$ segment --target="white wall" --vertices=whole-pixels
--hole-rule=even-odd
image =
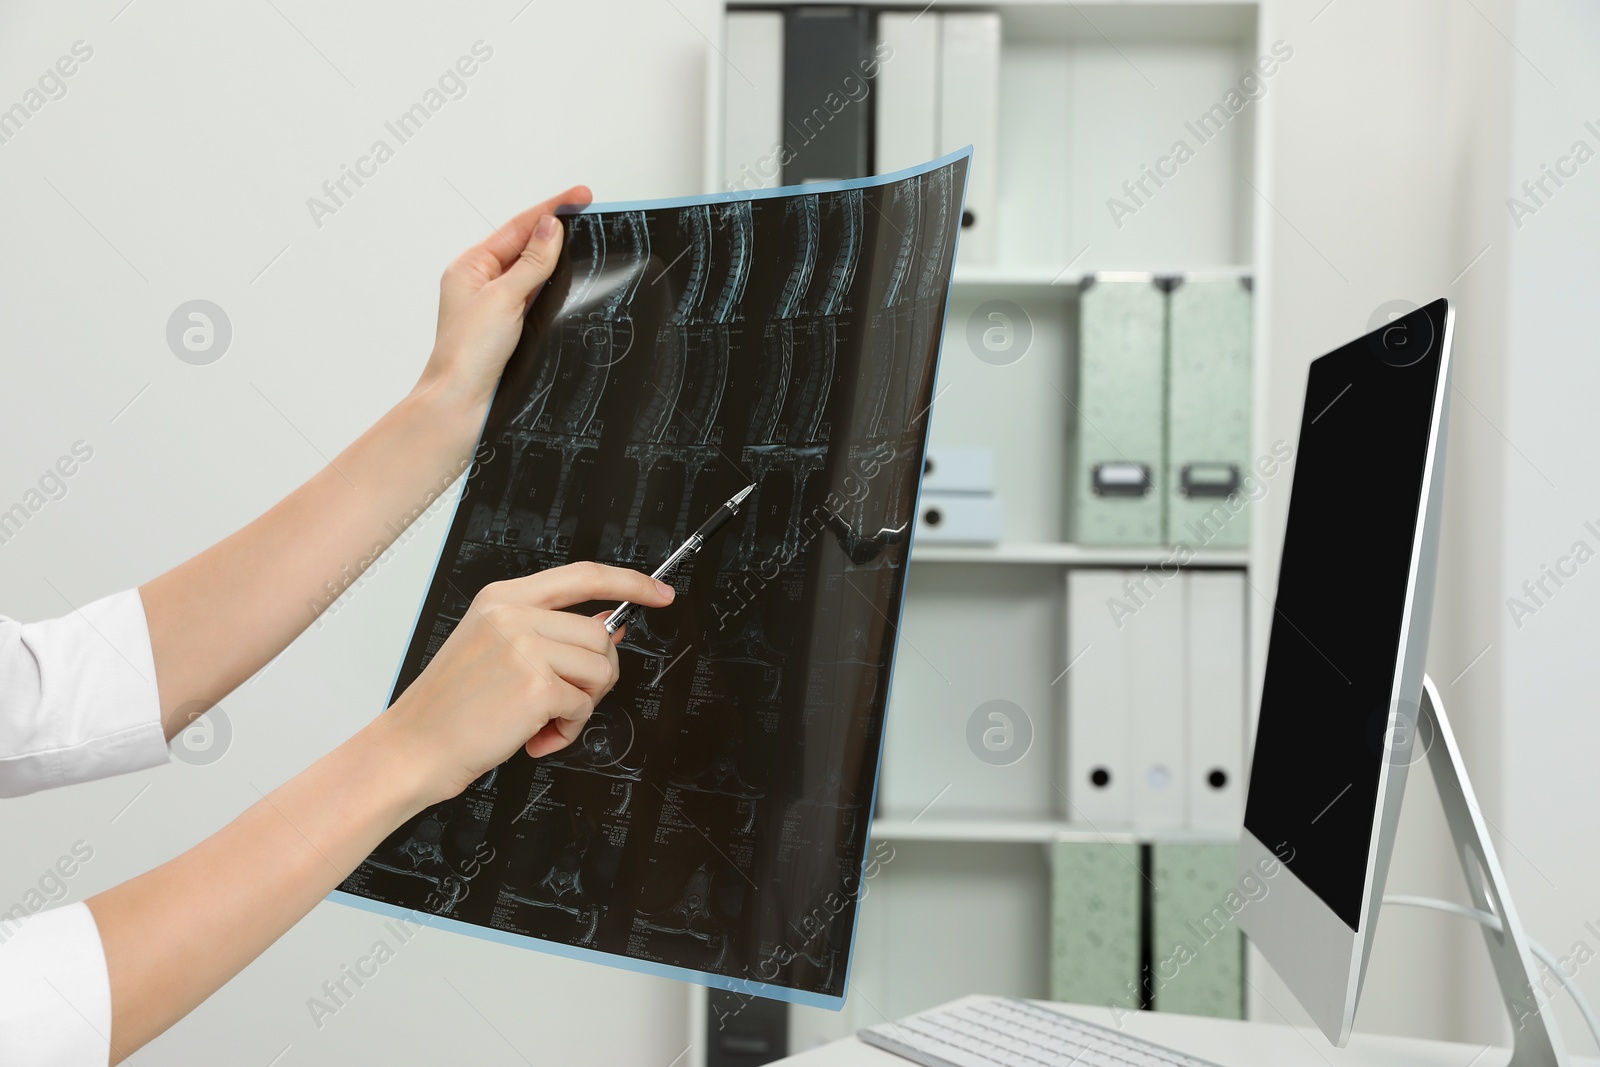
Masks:
[[[1265,441],[1297,436],[1308,361],[1370,328],[1369,318],[1386,300],[1450,298],[1458,307],[1455,378],[1439,580],[1429,660],[1491,820],[1503,826],[1497,756],[1503,742],[1500,693],[1501,543],[1505,535],[1503,478],[1522,478],[1521,460],[1504,435],[1510,365],[1504,347],[1511,251],[1505,208],[1513,74],[1520,60],[1504,36],[1518,32],[1511,2],[1428,0],[1397,4],[1373,0],[1267,0],[1265,39],[1287,39],[1297,53],[1273,84],[1267,122],[1270,212],[1261,258],[1267,307]],[[1478,933],[1457,919],[1393,908],[1382,915],[1356,1026],[1363,1030],[1488,1042],[1507,1033]],[[1389,880],[1389,890],[1466,899],[1433,783],[1421,765],[1411,776]],[[1259,588],[1272,596],[1288,494],[1274,492],[1258,516]],[[1252,1006],[1257,1019],[1305,1018],[1267,967],[1260,966]],[[1497,842],[1525,911],[1538,908],[1534,876],[1504,839]],[[1255,666],[1263,665],[1269,608],[1258,600]],[[1383,518],[1365,514],[1352,502],[1350,537]]]
[[[153,576],[248,521],[354,437],[409,386],[430,348],[438,273],[451,257],[521,207],[580,180],[606,200],[682,194],[701,190],[708,44],[718,24],[713,0],[549,2],[313,4],[298,0],[224,6],[181,0],[0,7],[0,108],[10,107],[77,40],[94,54],[0,152],[0,511],[13,505],[80,439],[94,456],[0,552],[0,612],[25,619],[48,617]],[[305,1003],[325,980],[369,950],[382,925],[369,914],[328,903],[134,1063],[668,1063],[688,1042],[682,986],[425,931],[318,1030]],[[10,908],[75,841],[88,842],[95,856],[68,884],[76,901],[186,849],[369,719],[384,701],[445,526],[438,515],[336,613],[222,706],[234,734],[224,757],[4,803],[0,907]],[[234,327],[230,351],[210,367],[180,363],[164,341],[168,314],[193,297],[219,303]],[[410,142],[399,146],[383,129],[478,40],[494,50],[461,97],[446,104]],[[338,213],[314,225],[305,200],[383,136],[397,151]]]
[[[1518,627],[1506,602],[1581,539],[1600,552],[1600,539],[1582,524],[1600,520],[1600,477],[1593,462],[1594,397],[1600,388],[1591,310],[1600,272],[1600,162],[1590,162],[1516,228],[1505,201],[1581,139],[1600,152],[1600,138],[1582,123],[1600,119],[1600,16],[1591,5],[1553,0],[1393,3],[1358,0],[1269,2],[1270,32],[1301,49],[1278,84],[1270,133],[1274,216],[1269,249],[1269,439],[1296,432],[1305,361],[1366,328],[1366,316],[1385,299],[1448,296],[1458,305],[1456,364],[1440,574],[1428,668],[1443,692],[1526,926],[1561,956],[1578,943],[1600,953],[1600,936],[1583,924],[1600,920],[1600,858],[1592,846],[1600,818],[1596,692],[1600,690],[1600,567],[1584,567]],[[1365,1030],[1505,1042],[1509,1033],[1478,934],[1452,918],[1395,909],[1382,917],[1357,1026]],[[1389,889],[1466,899],[1431,781],[1413,774]],[[1260,970],[1259,1017],[1298,1014],[1272,976]],[[1556,1016],[1573,1050],[1592,1048],[1575,1012],[1560,998]],[[1278,494],[1262,516],[1267,544],[1280,540],[1286,497]],[[1592,998],[1600,993],[1591,964],[1577,974]]]
[[[1600,394],[1600,363],[1596,359],[1594,295],[1600,284],[1600,162],[1591,160],[1539,207],[1508,235],[1510,294],[1504,433],[1520,454],[1509,455],[1500,478],[1504,497],[1502,563],[1492,597],[1498,628],[1491,636],[1504,661],[1502,681],[1495,697],[1505,711],[1501,772],[1504,779],[1503,846],[1528,926],[1550,949],[1567,956],[1581,940],[1591,953],[1600,953],[1600,855],[1594,846],[1600,813],[1600,714],[1600,567],[1588,564],[1538,606],[1520,590],[1582,541],[1600,551],[1600,540],[1583,523],[1600,524],[1600,470],[1595,463],[1595,397]],[[1594,58],[1600,46],[1600,13],[1593,5],[1561,0],[1523,0],[1518,9],[1514,36],[1525,58],[1515,62],[1514,133],[1503,199],[1515,195],[1529,203],[1519,186],[1569,152],[1577,139],[1600,152],[1600,138],[1583,123],[1600,124],[1600,74]],[[1600,1000],[1600,967],[1591,961],[1576,976],[1592,1000]],[[1538,610],[1515,624],[1506,603],[1514,595]],[[1566,1033],[1578,1034],[1577,1018],[1563,1003],[1560,1016]],[[1573,1046],[1585,1052],[1590,1044],[1574,1036]]]

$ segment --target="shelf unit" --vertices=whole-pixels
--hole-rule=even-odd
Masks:
[[[925,544],[914,547],[912,565],[941,563],[954,564],[977,564],[984,563],[1086,567],[1139,568],[1176,562],[1173,548],[1160,546],[1146,547],[1113,548],[1059,543],[1007,543],[995,545]],[[1183,565],[1190,567],[1239,569],[1248,564],[1248,549],[1200,549],[1194,551]]]
[[[1093,842],[1134,843],[1155,840],[1166,842],[1211,842],[1217,840],[1217,834],[1198,831],[1144,828],[1128,826],[1098,830],[1073,821],[1047,818],[987,819],[924,819],[878,819],[873,822],[872,835],[875,840],[894,842],[937,842],[977,844],[1052,844],[1058,842]]]
[[[1072,269],[1054,271],[1047,266],[1017,268],[1002,266],[958,266],[952,281],[957,289],[1056,289],[1072,297],[1092,274]],[[1163,264],[1123,265],[1119,270],[1165,276],[1199,272],[1217,276],[1250,277],[1253,273],[1250,267],[1235,264],[1210,266]]]
[[[1091,827],[1066,819],[1053,737],[1065,714],[1065,575],[1074,568],[1153,568],[1173,560],[1173,547],[1091,547],[1067,541],[1078,300],[1084,282],[1100,270],[1240,276],[1256,282],[1254,398],[1263,395],[1261,250],[1270,216],[1259,116],[1266,101],[1252,101],[1216,136],[1197,146],[1186,124],[1220,101],[1270,46],[1262,40],[1260,0],[1011,0],[1004,2],[880,0],[880,10],[997,11],[1002,19],[997,256],[993,263],[956,262],[930,434],[934,445],[993,447],[1006,536],[996,545],[918,543],[913,549],[873,836],[893,850],[862,899],[848,1002],[841,1013],[791,1008],[791,1051],[797,1051],[976,990],[1042,998],[1048,990],[1049,844],[1062,839],[1149,840],[1139,826]],[[1033,741],[1025,756],[1008,766],[985,765],[969,751],[964,730],[974,707],[995,698],[1010,700],[1029,715]],[[967,323],[992,301],[1005,301],[1029,326],[1032,342],[1023,357],[1001,367],[978,359],[967,345]],[[1196,149],[1192,159],[1119,225],[1106,203],[1182,137]],[[718,185],[723,68],[711,63],[706,169],[708,188]],[[1251,572],[1255,549],[1199,549],[1184,565]],[[728,10],[800,6],[768,0],[728,0]]]

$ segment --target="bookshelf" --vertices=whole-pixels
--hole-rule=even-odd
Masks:
[[[1043,998],[1048,994],[1050,891],[1048,848],[1058,840],[1150,840],[1138,826],[1094,827],[1065,818],[1056,739],[1065,719],[1066,574],[1076,568],[1138,569],[1171,560],[1171,547],[1088,547],[1068,540],[1079,297],[1085,281],[1099,271],[1222,275],[1260,281],[1257,249],[1268,218],[1261,115],[1273,82],[1202,143],[1188,125],[1222,99],[1272,46],[1261,38],[1260,3],[1171,0],[1017,0],[994,4],[883,0],[877,10],[996,11],[1002,23],[997,250],[992,262],[957,261],[930,431],[932,446],[985,446],[995,450],[997,490],[1005,505],[1005,537],[994,545],[919,543],[913,549],[873,836],[895,850],[862,899],[849,1000],[841,1013],[791,1008],[792,1053],[973,991]],[[1026,756],[1004,767],[982,763],[969,750],[963,728],[974,707],[994,697],[1026,709],[1033,738]],[[1004,301],[1028,323],[1032,340],[1025,356],[1000,367],[974,357],[965,338],[968,319],[993,301]],[[1193,156],[1130,213],[1115,218],[1106,203],[1180,139],[1192,142]],[[708,73],[707,183],[719,186],[723,72],[714,56]],[[1251,572],[1252,549],[1197,549],[1186,567]],[[1257,285],[1253,395],[1262,395],[1262,315]],[[729,0],[728,10],[781,10],[796,4]],[[1258,409],[1253,455],[1263,452]]]

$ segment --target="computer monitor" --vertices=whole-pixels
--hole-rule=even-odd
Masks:
[[[1381,901],[1407,769],[1420,750],[1415,745],[1433,593],[1449,395],[1453,310],[1442,298],[1385,324],[1311,363],[1297,450],[1244,817],[1238,869],[1267,885],[1266,895],[1239,912],[1240,924],[1333,1044],[1343,1046],[1351,1030]]]

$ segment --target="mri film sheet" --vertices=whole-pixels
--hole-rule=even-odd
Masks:
[[[570,747],[537,761],[520,752],[453,799],[425,810],[390,836],[341,886],[340,900],[486,938],[826,1008],[842,1004],[867,854],[892,662],[970,150],[892,176],[743,195],[599,206],[563,216],[566,244],[554,275],[537,298],[498,391],[395,685],[396,698],[425,669],[484,585],[585,559],[650,571],[738,489],[756,486],[739,515],[672,578],[679,594],[670,608],[636,612],[620,645],[621,679]]]

